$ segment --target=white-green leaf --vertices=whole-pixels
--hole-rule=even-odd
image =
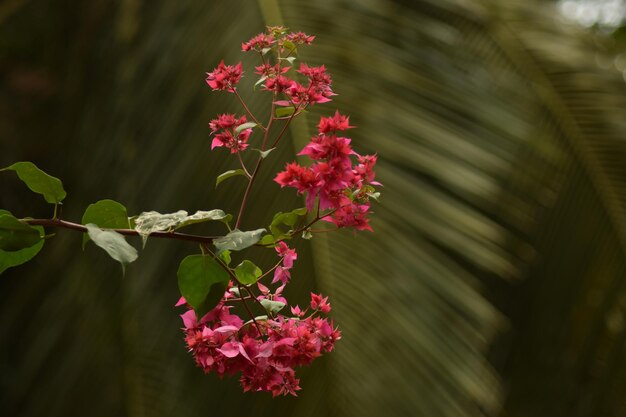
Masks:
[[[103,249],[115,260],[121,263],[122,267],[136,260],[138,256],[137,251],[134,247],[127,243],[124,236],[114,231],[108,230],[102,230],[92,223],[86,225],[89,236],[95,244]]]
[[[282,310],[285,306],[286,304],[282,302],[269,300],[267,299],[263,299],[261,300],[260,301],[261,305],[270,313],[275,314]]]
[[[142,238],[144,247],[149,234],[158,231],[169,231],[174,229],[178,224],[182,222],[188,217],[188,213],[184,210],[180,210],[175,213],[162,214],[155,211],[144,212],[134,219],[135,223],[135,229]]]
[[[250,150],[258,152],[261,158],[264,159],[273,151],[277,148],[271,148],[267,150],[263,151],[259,149],[253,148],[250,149]]]
[[[251,231],[241,231],[236,229],[225,236],[215,239],[213,242],[216,248],[220,252],[225,250],[238,251],[256,244],[260,240],[261,236],[265,231],[265,229],[258,229]]]
[[[209,211],[198,211],[194,214],[186,217],[179,223],[175,227],[176,229],[184,227],[193,224],[201,223],[209,221],[219,221],[228,222],[233,216],[229,214],[225,214],[221,209],[214,209]]]

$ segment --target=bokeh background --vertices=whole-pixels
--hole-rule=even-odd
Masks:
[[[359,128],[350,132],[358,152],[379,154],[378,177],[385,187],[372,224],[377,232],[318,237],[298,245],[300,255],[288,295],[300,301],[313,289],[332,296],[333,316],[345,335],[335,351],[303,371],[300,397],[272,399],[266,394],[242,393],[236,381],[203,375],[184,348],[177,309],[176,269],[182,257],[197,250],[190,244],[151,240],[123,277],[118,265],[92,244],[82,254],[79,234],[61,230],[29,264],[6,271],[0,279],[0,414],[4,416],[403,416],[626,417],[626,2],[622,0],[315,0],[112,1],[6,0],[0,2],[0,166],[27,159],[63,180],[69,194],[62,215],[77,222],[88,204],[107,197],[123,202],[131,213],[221,208],[235,212],[243,191],[234,179],[215,190],[214,177],[234,165],[224,152],[210,152],[208,121],[218,113],[239,111],[231,95],[210,92],[203,79],[223,57],[228,64],[243,59],[248,68],[242,92],[252,85],[251,59],[239,52],[239,44],[263,30],[265,24],[281,24],[316,35],[316,45],[300,51],[302,61],[329,67],[338,96],[330,104],[317,107],[290,130],[291,145],[271,155],[274,170],[266,170],[252,196],[253,206],[243,226],[249,229],[267,224],[273,212],[302,205],[297,196],[269,181],[275,172],[301,148],[318,117],[342,109]],[[0,206],[19,216],[50,217],[50,209],[10,174],[0,176]],[[267,97],[258,93],[250,104],[260,112]],[[260,263],[269,266],[272,254],[259,251]]]

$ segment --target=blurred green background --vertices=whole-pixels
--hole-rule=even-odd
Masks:
[[[176,269],[181,258],[196,249],[190,244],[151,240],[122,278],[119,266],[92,244],[81,254],[80,235],[62,230],[31,263],[5,272],[0,279],[0,416],[424,416],[601,417],[626,416],[626,37],[624,0],[434,0],[228,0],[199,1],[123,0],[5,0],[0,3],[0,166],[27,159],[63,180],[68,192],[63,217],[78,221],[87,205],[105,197],[122,201],[131,213],[221,208],[235,212],[243,192],[234,181],[215,190],[214,176],[234,166],[224,152],[209,152],[209,120],[218,113],[240,111],[232,96],[210,92],[203,79],[221,59],[248,64],[243,92],[254,82],[251,58],[239,53],[239,44],[263,30],[265,24],[283,24],[317,36],[315,45],[301,51],[302,61],[328,66],[338,96],[292,127],[292,145],[272,154],[273,169],[264,170],[243,228],[265,226],[275,211],[300,206],[299,198],[269,180],[300,149],[319,116],[342,109],[359,128],[350,132],[357,152],[379,154],[378,177],[385,185],[373,222],[375,234],[347,232],[298,244],[300,255],[288,295],[302,301],[312,288],[332,296],[333,316],[344,333],[336,351],[301,372],[303,390],[298,398],[271,399],[267,394],[242,393],[237,381],[203,375],[184,348],[177,308]],[[0,175],[0,206],[19,216],[49,217],[49,208],[10,174]],[[258,93],[250,105],[261,110],[267,97]],[[260,264],[270,265],[272,253],[260,251]]]

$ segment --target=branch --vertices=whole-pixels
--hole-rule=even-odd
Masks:
[[[30,225],[37,225],[47,227],[56,227],[88,233],[87,228],[83,225],[58,219],[24,219],[22,220]],[[149,234],[150,237],[163,238],[188,241],[199,243],[210,243],[217,237],[209,236],[203,236],[187,234],[175,232],[156,231]],[[140,236],[139,232],[133,229],[105,229],[114,231],[123,235],[132,236]]]

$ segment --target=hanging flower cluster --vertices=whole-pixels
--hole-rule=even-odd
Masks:
[[[185,340],[197,363],[206,373],[213,372],[220,376],[241,374],[240,381],[244,391],[270,391],[274,396],[290,394],[294,396],[299,389],[299,379],[295,377],[295,367],[309,364],[323,353],[332,351],[335,343],[340,337],[340,333],[327,318],[320,317],[320,314],[330,312],[330,307],[320,295],[311,294],[310,313],[301,310],[299,306],[291,307],[292,317],[277,314],[270,318],[245,322],[237,315],[231,313],[232,305],[226,305],[236,299],[232,292],[227,292],[219,305],[198,321],[192,308],[182,315],[184,324]],[[259,302],[265,300],[276,305],[283,305],[287,302],[280,294],[281,286],[270,301],[269,293],[258,297]],[[178,304],[185,304],[184,298]]]

